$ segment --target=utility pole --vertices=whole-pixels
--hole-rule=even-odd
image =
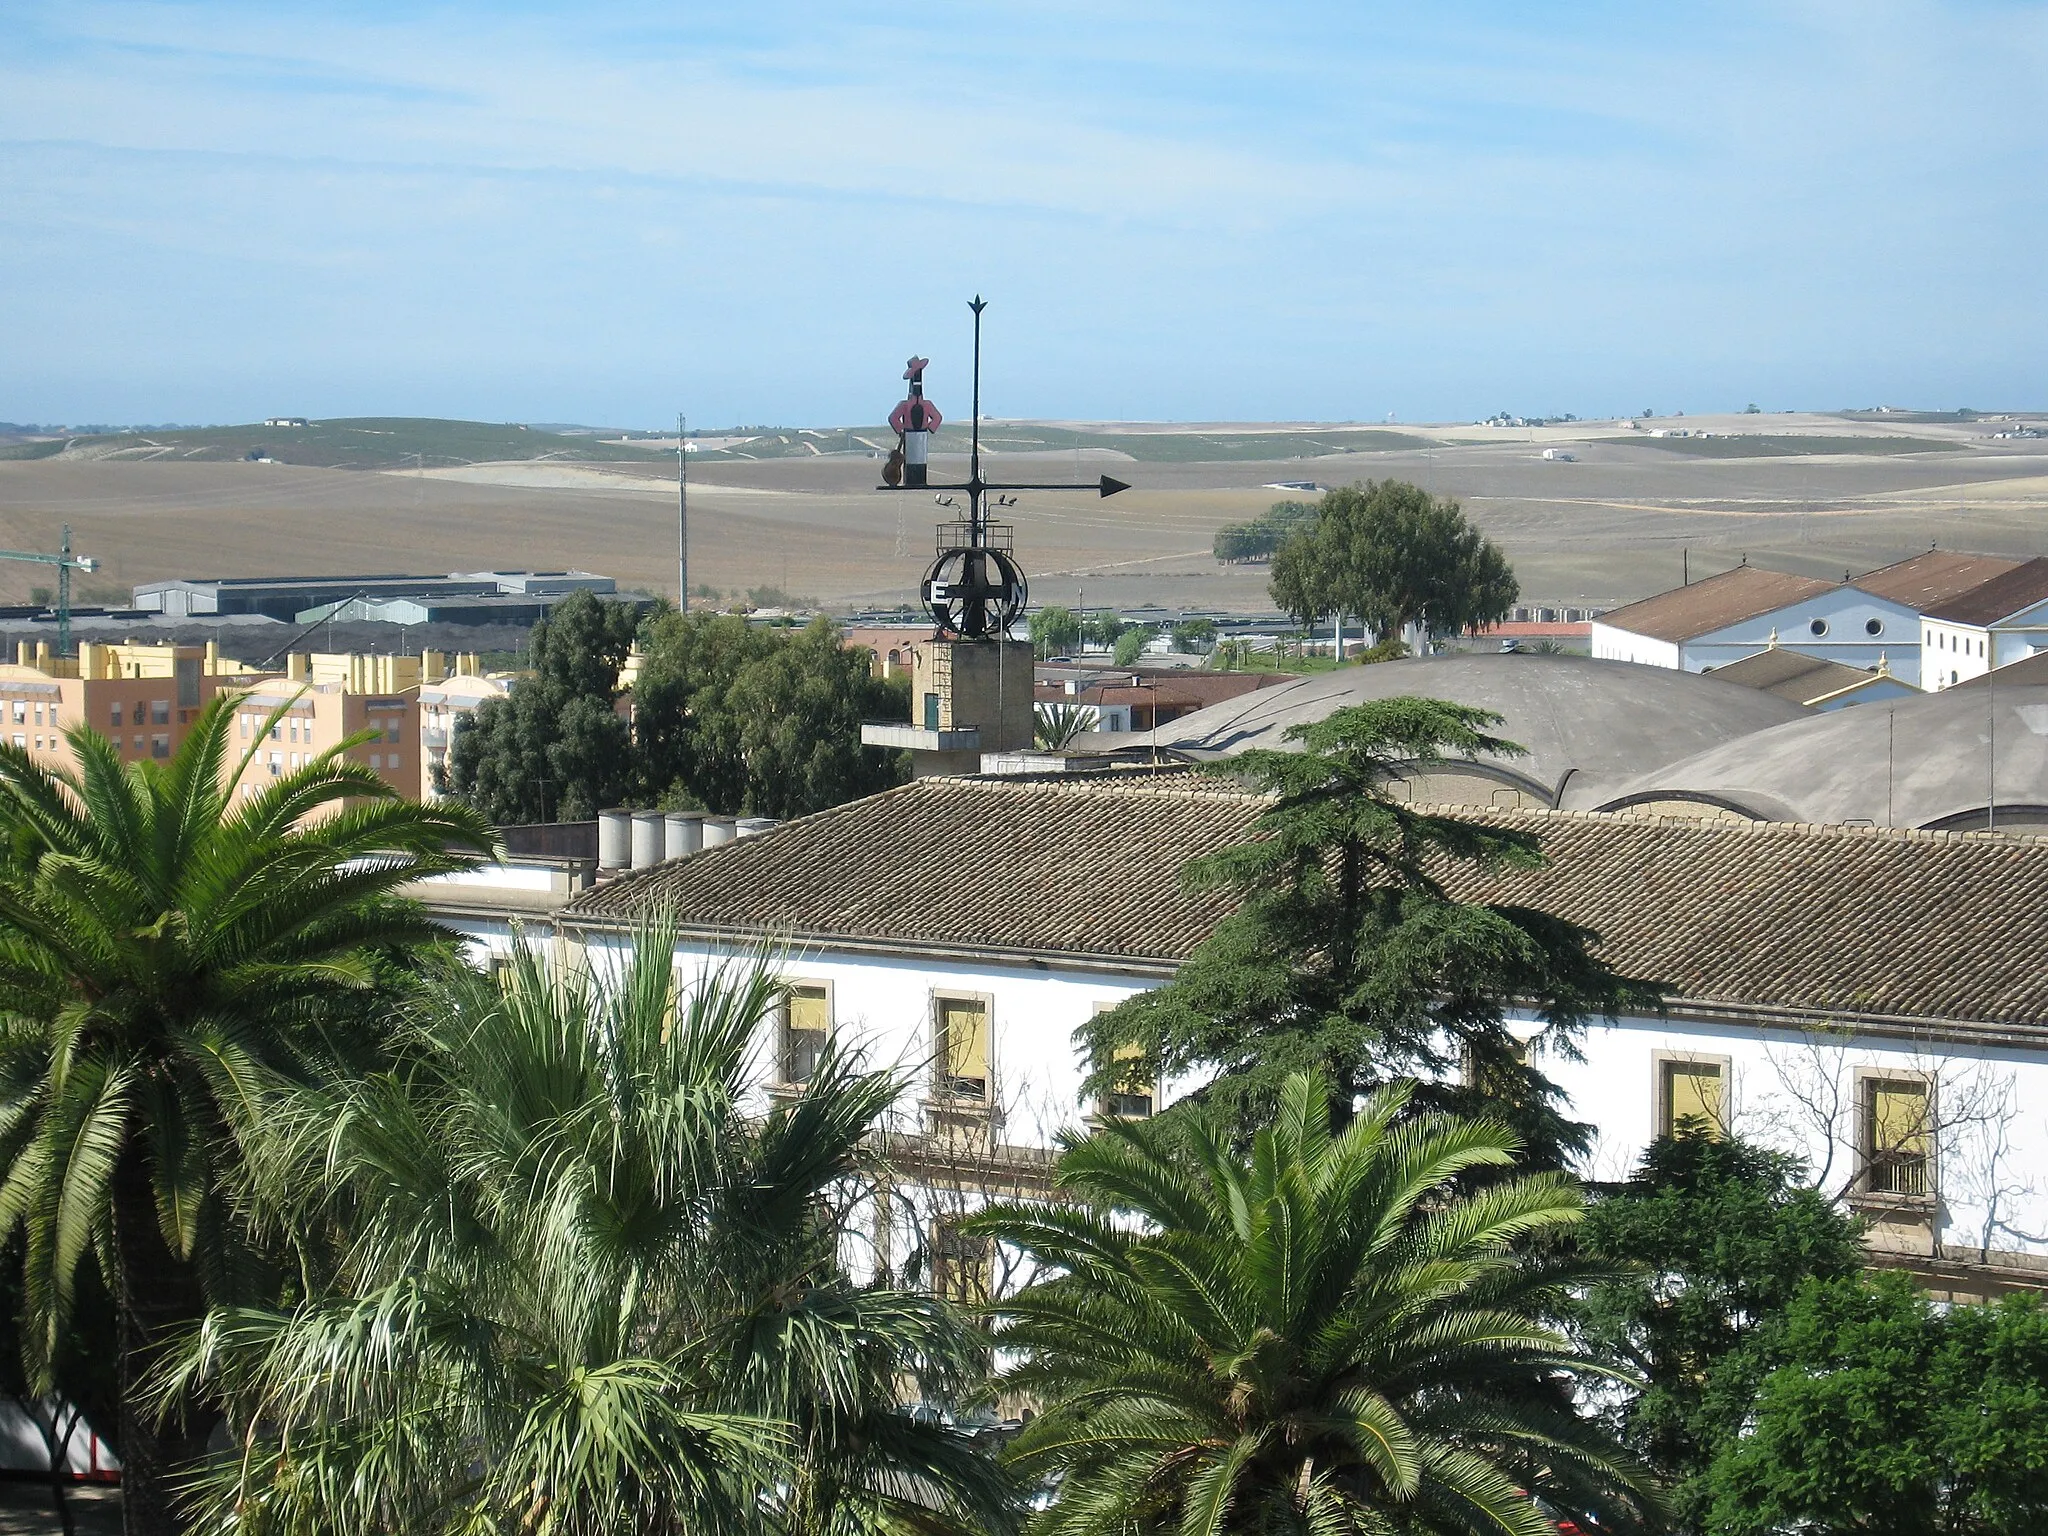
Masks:
[[[679,587],[678,612],[686,612],[689,604],[687,482],[686,417],[678,413],[678,527]]]

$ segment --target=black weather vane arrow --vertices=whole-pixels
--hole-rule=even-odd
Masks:
[[[978,295],[969,303],[974,315],[973,389],[969,478],[964,483],[948,484],[929,480],[930,437],[944,421],[938,407],[923,395],[923,373],[929,360],[913,355],[905,366],[908,393],[892,412],[888,422],[900,441],[885,465],[883,490],[958,491],[968,493],[968,523],[941,525],[941,550],[926,574],[922,592],[940,637],[983,638],[1006,636],[1028,602],[1028,584],[1011,551],[1005,524],[1001,541],[992,537],[985,493],[1020,491],[1094,491],[1104,499],[1131,487],[1106,473],[1093,482],[998,482],[983,478],[979,449],[981,317],[987,303]],[[965,534],[946,542],[953,529]]]

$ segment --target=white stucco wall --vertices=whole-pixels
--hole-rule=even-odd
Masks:
[[[1724,1061],[1727,1128],[1744,1139],[1802,1157],[1823,1191],[1852,1201],[1865,1132],[1858,1082],[1870,1076],[1930,1082],[1935,1196],[1930,1234],[1950,1249],[2048,1253],[2048,1052],[1674,1019],[1626,1019],[1586,1030],[1580,1062],[1540,1055],[1535,1062],[1567,1094],[1574,1116],[1598,1128],[1582,1174],[1600,1180],[1624,1179],[1654,1135],[1659,1071],[1664,1056]]]
[[[1988,668],[1988,633],[1984,628],[1929,619],[1922,622],[1923,686],[1925,691],[1935,692],[1983,674]]]
[[[1088,1017],[1156,983],[1128,975],[1049,967],[1004,967],[877,953],[794,950],[781,958],[780,970],[790,981],[826,984],[830,990],[833,1029],[841,1040],[860,1046],[872,1064],[899,1071],[907,1085],[897,1110],[912,1123],[931,1094],[936,996],[948,992],[985,995],[990,1001],[992,1101],[1000,1114],[1000,1139],[1010,1145],[1048,1147],[1061,1129],[1077,1125],[1091,1108],[1079,1095],[1084,1066],[1072,1034]],[[714,968],[730,953],[701,944],[679,945],[678,964],[687,979]],[[764,1074],[772,1061],[773,1044],[765,1030],[761,1046]]]
[[[1652,638],[1594,620],[1591,624],[1589,635],[1591,654],[1594,659],[1610,659],[1675,669],[1680,665],[1680,649],[1677,644]]]
[[[1917,612],[1901,604],[1878,598],[1844,586],[1684,642],[1683,667],[1697,672],[1739,660],[1768,646],[1774,633],[1782,648],[1868,670],[1874,669],[1882,656],[1891,674],[1917,686],[1920,666],[1920,619]]]
[[[1569,1114],[1597,1128],[1581,1174],[1598,1180],[1624,1179],[1655,1134],[1660,1063],[1666,1056],[1724,1061],[1726,1117],[1734,1134],[1802,1157],[1825,1192],[1852,1201],[1863,1136],[1858,1078],[1876,1074],[1932,1083],[1935,1201],[1887,1239],[1896,1247],[1938,1241],[1960,1258],[1979,1248],[2048,1256],[2048,1050],[1859,1035],[1839,1029],[1768,1028],[1729,1019],[1626,1018],[1585,1030],[1580,1061],[1543,1053],[1533,1059],[1565,1092]],[[833,1031],[865,1052],[870,1064],[898,1069],[907,1084],[896,1108],[900,1128],[919,1128],[930,1092],[935,993],[984,994],[990,1001],[992,1097],[1001,1114],[997,1140],[1014,1147],[1046,1147],[1097,1108],[1080,1097],[1083,1068],[1074,1031],[1095,1012],[1159,983],[1156,977],[1082,965],[937,958],[915,953],[798,948],[779,957],[782,975],[830,987]],[[678,947],[677,964],[687,984],[708,969],[748,958],[745,949],[694,940]],[[504,923],[458,920],[477,960],[509,949],[511,928]],[[593,965],[609,969],[624,957],[626,938],[592,933],[586,943]],[[757,1063],[764,1094],[776,1059],[770,1028],[764,1026]],[[1190,1084],[1162,1084],[1159,1107],[1173,1102]],[[1540,1026],[1529,1020],[1516,1027],[1533,1036]]]
[[[2004,667],[2048,650],[2048,603],[1989,628],[1932,619],[1922,620],[1923,690],[1935,692],[1985,674],[1993,666]]]
[[[1597,621],[1591,625],[1592,656],[1698,672],[1725,665],[1766,648],[1775,634],[1779,646],[1871,671],[1883,658],[1892,674],[1917,687],[1920,674],[1921,629],[1919,615],[1907,606],[1871,596],[1852,587],[1840,587],[1680,643],[1662,641]]]

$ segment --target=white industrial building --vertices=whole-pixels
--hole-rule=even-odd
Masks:
[[[1805,1157],[1822,1186],[1870,1218],[1873,1250],[1957,1295],[2048,1281],[2048,1194],[2036,1180],[2048,1150],[2048,839],[1463,807],[1451,812],[1535,832],[1552,858],[1545,870],[1462,881],[1456,895],[1536,906],[1592,927],[1617,968],[1672,988],[1666,1012],[1591,1024],[1579,1060],[1536,1044],[1534,1057],[1597,1135],[1584,1174],[1619,1178],[1674,1117],[1690,1113]],[[597,884],[568,866],[482,872],[421,891],[480,957],[506,954],[517,932],[558,954],[610,964],[647,914],[665,910],[682,926],[676,961],[686,976],[772,948],[794,999],[759,1049],[762,1090],[800,1080],[825,1034],[853,1040],[906,1077],[891,1148],[905,1181],[877,1237],[890,1264],[945,1251],[947,1203],[1043,1187],[1055,1134],[1102,1113],[1148,1113],[1190,1086],[1169,1082],[1111,1105],[1084,1101],[1076,1030],[1098,1010],[1166,980],[1224,912],[1219,897],[1182,890],[1179,866],[1245,835],[1262,802],[1222,782],[1174,772],[927,780]]]
[[[1959,616],[1980,614],[1985,607],[1976,595],[2038,590],[2037,599],[2048,599],[2048,561],[2022,563],[2004,558],[1933,551],[1836,583],[1744,565],[1601,615],[1590,626],[1593,656],[1690,671],[1708,671],[1776,646],[1872,673],[1882,665],[1889,676],[1923,687],[1922,668],[1930,633],[1922,616],[1954,610]],[[1937,657],[1927,663],[1943,676],[1958,664]],[[2044,568],[2039,575],[2019,576],[2037,566]]]
[[[1922,685],[1927,691],[1940,691],[2048,651],[2048,559],[2036,558],[1956,597],[1930,605],[1921,623]]]

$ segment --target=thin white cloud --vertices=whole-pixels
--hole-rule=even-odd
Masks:
[[[746,386],[756,416],[847,409],[858,387],[818,380],[915,314],[949,315],[960,290],[1004,282],[1008,301],[1044,317],[1019,359],[1025,408],[1069,411],[1056,346],[1070,334],[1114,343],[1158,414],[1364,414],[1497,405],[1516,394],[1648,387],[1848,389],[1881,367],[1932,378],[1975,366],[1988,399],[2025,384],[2019,356],[2044,302],[2020,291],[1998,323],[1965,312],[1933,279],[1945,270],[2018,285],[2048,232],[2036,146],[2048,140],[2048,10],[2029,6],[1804,4],[1686,9],[1354,8],[1068,5],[935,11],[397,8],[385,12],[234,4],[21,6],[0,69],[0,276],[16,289],[119,288],[154,251],[161,282],[186,284],[183,364],[270,363],[263,332],[225,338],[205,328],[236,312],[233,274],[298,272],[337,291],[292,322],[292,367],[361,351],[437,372],[451,396],[524,366],[538,380],[608,376],[618,399],[653,391],[685,335],[690,375],[722,378],[718,347],[788,359]],[[578,356],[574,325],[509,335],[491,317],[601,302],[643,290],[640,329],[584,325],[603,360]],[[34,319],[15,342],[31,376],[93,354]],[[760,338],[794,312],[807,332],[786,349]]]

